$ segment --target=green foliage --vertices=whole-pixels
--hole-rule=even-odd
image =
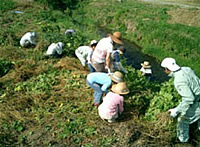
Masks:
[[[14,64],[12,62],[1,59],[0,62],[0,76],[2,76],[9,72],[10,69],[14,67]]]
[[[31,79],[32,80],[27,81],[17,84],[15,88],[14,87],[14,91],[18,92],[20,91],[24,91],[32,93],[40,93],[42,92],[51,90],[53,85],[55,85],[57,83],[56,76],[58,73],[59,72],[55,71],[50,74],[46,74],[46,73],[41,74],[36,77]]]
[[[177,92],[174,87],[173,83],[173,79],[170,79],[169,81],[162,84],[161,87],[160,91],[154,95],[153,99],[151,100],[150,105],[146,113],[145,114],[145,118],[149,120],[154,120],[156,116],[160,114],[161,112],[165,112],[170,109],[175,107],[180,103],[181,99],[180,95]]]
[[[156,83],[152,82],[150,82],[143,76],[142,75],[140,71],[134,69],[130,67],[128,68],[128,72],[125,76],[126,81],[128,82],[128,86],[130,90],[129,102],[132,106],[137,108],[140,113],[144,115],[149,106],[151,99],[154,97],[155,93],[159,91],[160,89],[160,85]]]
[[[16,2],[15,2],[11,0],[1,0],[0,5],[0,13],[1,11],[0,15],[1,17],[1,13],[3,13],[9,10],[11,10],[15,8],[16,6]]]
[[[42,3],[46,5],[50,8],[56,10],[61,10],[63,11],[67,9],[68,8],[72,9],[72,8],[76,7],[74,6],[82,1],[80,0],[55,0],[57,1],[53,0],[34,0],[40,3]]]
[[[14,130],[18,131],[19,132],[23,131],[24,129],[24,128],[21,122],[19,121],[15,121],[12,126]]]

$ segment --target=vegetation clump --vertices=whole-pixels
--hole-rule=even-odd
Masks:
[[[116,123],[109,124],[99,118],[97,111],[93,106],[93,92],[87,85],[85,80],[89,71],[84,69],[74,55],[75,49],[82,45],[88,45],[91,40],[97,40],[101,38],[97,25],[103,25],[112,31],[117,30],[121,31],[126,38],[143,46],[143,51],[156,57],[159,55],[158,60],[165,56],[171,55],[175,53],[180,55],[179,62],[186,59],[188,66],[191,60],[188,56],[197,45],[196,35],[193,31],[199,30],[196,28],[188,28],[187,26],[166,24],[167,20],[171,17],[166,14],[171,7],[158,7],[130,0],[112,5],[115,2],[106,0],[100,1],[88,1],[84,2],[80,1],[62,0],[54,2],[50,0],[22,1],[3,0],[0,4],[0,16],[2,29],[0,31],[0,52],[1,56],[0,67],[0,146],[79,146],[83,147],[102,146],[166,146],[179,145],[176,140],[175,123],[173,119],[169,118],[167,110],[177,105],[180,100],[179,96],[173,87],[172,79],[161,84],[157,81],[148,82],[138,70],[126,65],[127,73],[124,80],[127,82],[130,92],[125,98],[124,111]],[[63,54],[62,58],[53,58],[45,59],[44,56],[49,44],[60,41],[64,43]],[[21,36],[29,31],[33,31],[37,32],[37,46],[30,48],[20,48],[19,41]],[[71,36],[66,36],[64,33],[67,28],[72,28],[76,30],[76,34]],[[198,145],[199,138],[196,131],[192,137],[191,144]],[[21,14],[11,13],[18,10],[23,11]],[[192,44],[189,40],[192,38],[196,44]],[[191,54],[196,58],[199,54]],[[178,29],[178,33],[172,31]],[[198,60],[192,60],[197,64]],[[190,35],[186,33],[192,31]]]

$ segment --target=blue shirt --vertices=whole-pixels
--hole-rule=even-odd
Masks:
[[[120,62],[119,51],[117,50],[115,51],[113,51],[112,55],[113,53],[113,61],[116,62]]]
[[[107,73],[99,72],[93,72],[95,73],[91,73],[87,75],[87,81],[92,84],[95,83],[100,84],[102,85],[101,90],[105,92],[110,86],[112,84],[112,80],[111,79],[108,75]]]

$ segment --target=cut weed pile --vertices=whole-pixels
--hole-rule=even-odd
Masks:
[[[180,98],[173,88],[172,81],[167,81],[161,85],[155,82],[149,82],[143,77],[139,71],[127,66],[128,73],[125,75],[124,79],[127,83],[131,93],[125,97],[124,112],[115,123],[109,123],[99,118],[97,110],[93,105],[93,91],[86,83],[86,77],[89,72],[87,69],[82,67],[79,61],[74,55],[74,50],[81,45],[87,45],[93,39],[100,38],[96,31],[95,23],[91,21],[91,25],[78,23],[75,19],[83,19],[83,7],[88,6],[84,2],[80,2],[75,11],[67,9],[63,11],[49,9],[46,5],[39,4],[33,1],[18,0],[14,2],[9,0],[3,0],[4,5],[0,5],[2,7],[0,15],[2,28],[0,31],[0,52],[1,56],[0,65],[1,72],[0,83],[0,146],[53,146],[57,147],[70,146],[84,147],[119,146],[183,146],[177,142],[175,128],[176,122],[170,118],[166,111],[174,106],[179,102]],[[43,55],[49,44],[59,41],[64,42],[63,55],[61,58],[53,58],[45,59]],[[36,31],[38,36],[37,40],[38,44],[35,48],[20,48],[19,43],[20,37],[28,31]],[[63,35],[66,28],[76,28],[76,35],[72,36]],[[191,146],[198,143],[197,131],[192,136]],[[17,10],[25,12],[22,14],[14,14],[10,12]],[[133,25],[129,22],[130,26]]]

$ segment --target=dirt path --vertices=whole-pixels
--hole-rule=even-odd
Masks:
[[[193,1],[195,0],[191,1],[183,1],[185,0],[181,1],[179,1],[175,0],[177,1],[172,0],[168,1],[164,0],[142,0],[140,1],[148,2],[156,4],[168,5],[172,5],[177,6],[184,8],[195,8],[200,9],[200,2],[198,1]]]

